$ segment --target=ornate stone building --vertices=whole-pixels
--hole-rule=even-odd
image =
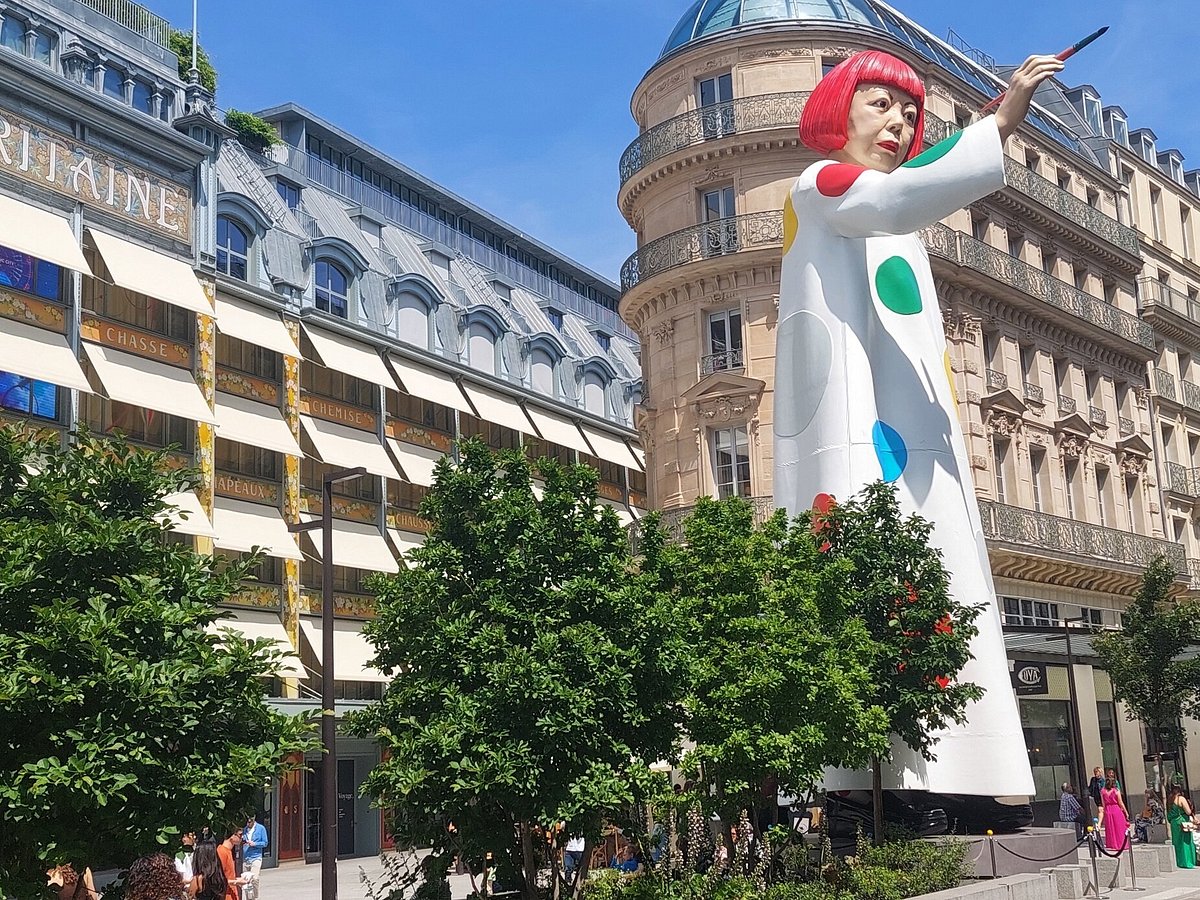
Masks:
[[[1074,699],[1067,696],[1062,640],[1045,633],[1071,617],[1114,628],[1144,566],[1157,553],[1168,555],[1185,581],[1186,556],[1200,556],[1195,518],[1200,468],[1200,332],[1194,254],[1200,172],[1185,173],[1179,151],[1156,152],[1148,130],[1129,132],[1119,107],[1103,108],[1095,88],[1051,83],[1039,90],[1031,117],[1006,146],[1007,187],[924,232],[942,308],[954,380],[1012,661],[1043,666],[1040,693],[1022,698],[1021,710],[1043,815],[1076,761],[1120,765],[1130,792],[1142,785],[1146,734],[1114,704],[1106,674],[1085,664]],[[621,157],[619,204],[639,244],[622,269],[622,317],[642,335],[643,401],[635,415],[647,454],[650,501],[677,522],[699,495],[744,496],[765,511],[771,507],[773,381],[784,197],[796,176],[817,157],[799,145],[796,124],[811,87],[836,63],[858,49],[880,48],[909,61],[927,82],[926,144],[934,143],[976,118],[981,107],[1004,87],[1007,72],[979,50],[941,40],[881,1],[849,0],[835,4],[701,0],[689,8],[633,94],[631,108],[640,133]],[[1091,653],[1082,634],[1074,650]]]

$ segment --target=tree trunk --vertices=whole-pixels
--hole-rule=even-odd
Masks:
[[[523,900],[537,900],[537,866],[533,838],[533,829],[530,823],[522,821],[519,825],[519,835],[523,875],[522,888],[522,894]]]
[[[592,840],[589,836],[585,841],[582,858],[574,873],[574,880],[571,886],[571,897],[575,900],[580,900],[587,877],[594,848]]]
[[[1156,749],[1156,761],[1159,783],[1159,793],[1164,815],[1164,818],[1167,810],[1167,793],[1166,778],[1163,763],[1163,756],[1161,748],[1161,738]]]
[[[879,846],[883,844],[884,840],[883,793],[882,782],[882,769],[880,757],[876,756],[872,758],[872,799],[874,832],[873,839],[874,846]]]

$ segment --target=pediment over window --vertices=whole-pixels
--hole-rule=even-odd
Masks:
[[[986,413],[990,410],[995,410],[1009,413],[1019,417],[1024,415],[1027,405],[1021,397],[1009,388],[1003,388],[983,397],[980,402],[982,411]]]
[[[1142,457],[1144,458],[1149,456],[1152,450],[1149,444],[1139,434],[1132,434],[1124,437],[1119,440],[1116,445],[1118,450],[1124,453]]]
[[[750,418],[757,409],[765,384],[762,380],[727,372],[719,372],[706,376],[682,394],[682,398],[701,416],[707,418],[720,418],[725,420]]]
[[[1080,414],[1073,412],[1057,420],[1054,425],[1055,431],[1062,436],[1067,434],[1080,436],[1087,440],[1092,436],[1094,429],[1090,422]]]

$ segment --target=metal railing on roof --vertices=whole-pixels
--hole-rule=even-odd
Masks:
[[[173,29],[169,21],[153,13],[146,8],[129,0],[78,0],[81,4],[108,18],[165,49],[169,48],[170,36]]]

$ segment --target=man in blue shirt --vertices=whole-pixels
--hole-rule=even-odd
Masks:
[[[258,900],[259,878],[263,855],[268,842],[268,835],[264,826],[256,821],[256,816],[252,813],[247,820],[242,836],[242,862],[243,900]]]

